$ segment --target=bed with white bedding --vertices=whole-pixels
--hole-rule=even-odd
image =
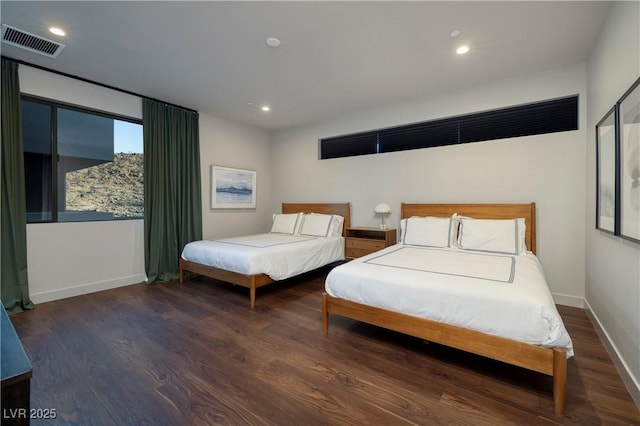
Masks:
[[[417,204],[402,204],[401,243],[333,268],[327,277],[323,297],[323,331],[328,334],[329,313],[333,313],[457,348],[553,376],[556,413],[563,414],[566,389],[566,360],[573,355],[572,343],[554,303],[540,263],[535,255],[535,203],[523,205]]]
[[[573,355],[572,343],[553,302],[538,259],[531,253],[514,255],[474,252],[448,248],[433,248],[398,244],[365,257],[359,258],[331,271],[326,280],[326,291],[329,295],[362,304],[466,328],[531,344],[564,349],[569,357]]]
[[[184,282],[186,271],[250,288],[250,306],[255,307],[256,288],[301,274],[344,259],[344,229],[350,225],[350,203],[282,203],[282,214],[274,215],[271,232],[267,233],[212,240],[202,240],[189,243],[184,247],[179,262],[180,283]]]
[[[246,275],[265,274],[275,281],[285,279],[320,267],[336,261],[344,259],[344,238],[340,236],[332,236],[326,237],[294,235],[274,233],[266,233],[253,235],[214,240],[205,240],[193,242],[186,245],[182,254],[182,259]]]

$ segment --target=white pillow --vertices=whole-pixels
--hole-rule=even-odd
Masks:
[[[328,234],[327,236],[335,237],[339,237],[343,235],[344,217],[340,215],[330,215],[315,213],[310,213],[310,215],[331,216],[331,221]],[[302,227],[304,222],[301,222],[300,228]]]
[[[460,228],[458,240],[458,245],[461,249],[493,252],[511,254],[521,254],[526,251],[525,238],[525,223],[524,218],[510,219],[476,219],[464,217],[460,219]]]
[[[403,244],[413,245],[435,247],[448,247],[451,230],[451,218],[431,217],[409,217],[404,224]]]
[[[450,231],[449,236],[449,247],[454,248],[458,247],[457,246],[458,235],[460,220],[464,217],[457,214],[458,213],[454,213],[451,217]]]
[[[301,213],[294,213],[292,214],[273,214],[273,220],[272,227],[270,232],[273,233],[293,234],[296,232],[296,228],[301,218]]]
[[[306,214],[304,220],[300,233],[301,235],[312,236],[318,236],[325,237],[330,235],[331,228],[333,216],[332,215],[320,214]]]
[[[343,235],[344,217],[340,215],[333,215],[329,236],[335,237],[339,237]]]
[[[400,242],[403,242],[404,240],[405,229],[406,229],[407,218],[400,220]],[[412,218],[415,218],[420,216],[412,216]]]
[[[294,235],[300,235],[300,234],[306,215],[305,213],[300,212],[299,215],[299,219],[295,227],[294,231]]]

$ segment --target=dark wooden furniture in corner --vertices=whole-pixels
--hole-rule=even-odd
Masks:
[[[366,255],[393,245],[397,243],[396,234],[396,229],[384,229],[365,227],[348,227],[345,233],[345,258],[352,259]]]
[[[1,425],[5,426],[12,425],[28,425],[30,416],[30,379],[32,375],[32,365],[3,306],[0,315],[0,355],[1,395]]]

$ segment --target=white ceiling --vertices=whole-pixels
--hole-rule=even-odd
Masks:
[[[1,1],[0,15],[2,23],[67,45],[56,60],[1,43],[2,55],[267,130],[285,129],[330,119],[367,107],[410,101],[587,60],[609,8],[609,2],[578,1],[506,2],[405,2],[395,1],[315,2],[301,1],[159,2],[143,1],[111,2]],[[471,51],[462,57],[454,53],[455,47],[463,42],[470,44]],[[52,24],[66,29],[67,37],[57,37],[47,31]],[[264,42],[269,36],[281,39],[281,47],[271,48]],[[454,40],[448,34],[457,28],[462,35]],[[270,104],[270,113],[260,111],[261,104]]]

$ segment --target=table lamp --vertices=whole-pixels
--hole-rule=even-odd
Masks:
[[[382,218],[382,222],[380,226],[380,229],[384,230],[386,229],[385,220],[385,215],[389,214],[391,210],[389,205],[385,203],[379,203],[374,209],[375,214],[380,214]]]

